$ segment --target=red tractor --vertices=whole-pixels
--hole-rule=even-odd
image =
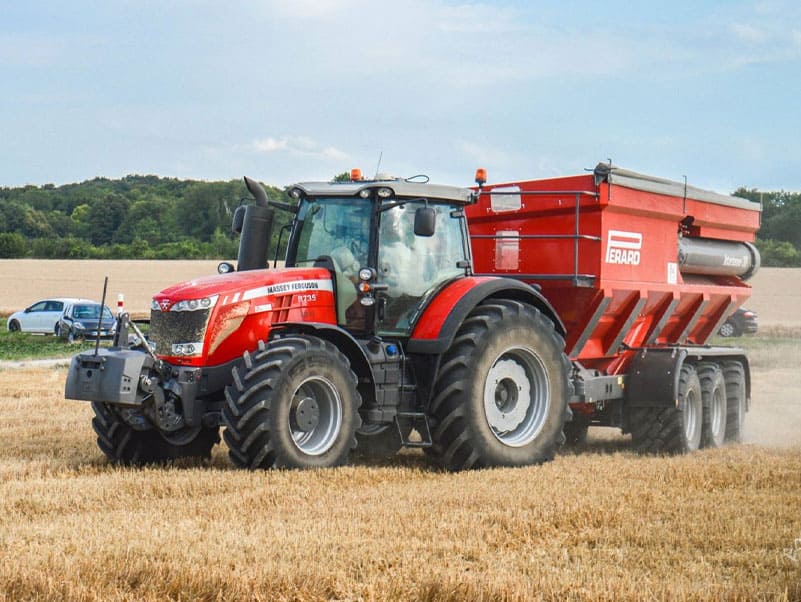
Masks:
[[[635,447],[654,452],[683,452],[739,439],[751,388],[747,359],[741,350],[703,345],[751,291],[743,282],[758,266],[759,256],[751,243],[759,221],[759,205],[602,165],[588,175],[486,186],[482,175],[475,190],[393,178],[298,184],[287,189],[293,204],[270,202],[260,184],[244,179],[256,202],[237,211],[233,226],[241,235],[237,267],[222,263],[221,274],[182,283],[154,295],[148,337],[122,312],[113,347],[76,355],[67,376],[66,398],[92,401],[99,447],[114,462],[132,464],[209,455],[221,428],[233,463],[246,468],[338,466],[352,453],[392,454],[404,446],[420,447],[448,469],[526,465],[549,460],[564,440],[581,441],[590,425],[616,426],[632,434]],[[293,212],[284,269],[266,269],[274,209]]]

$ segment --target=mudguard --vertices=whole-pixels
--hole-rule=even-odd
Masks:
[[[679,372],[685,362],[695,364],[704,361],[719,363],[729,360],[740,362],[743,366],[746,386],[746,404],[750,407],[751,385],[750,369],[748,359],[742,349],[730,347],[686,346],[644,348],[638,350],[630,365],[625,387],[624,402],[627,407],[675,407],[678,402]]]
[[[553,322],[557,331],[564,337],[567,333],[564,325],[553,307],[537,289],[516,279],[497,277],[473,277],[459,278],[447,286],[429,302],[417,321],[407,346],[409,353],[440,354],[449,348],[458,329],[471,311],[482,302],[490,298],[514,300],[529,304],[537,308]]]

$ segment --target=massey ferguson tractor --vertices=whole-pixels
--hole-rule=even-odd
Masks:
[[[583,441],[590,425],[617,427],[631,434],[634,448],[651,453],[682,453],[739,440],[750,398],[750,367],[742,349],[705,345],[729,315],[751,295],[746,281],[760,266],[753,240],[759,224],[760,205],[600,163],[593,172],[576,176],[488,185],[481,169],[474,189],[429,184],[426,178],[364,180],[355,172],[348,182],[298,183],[287,190],[292,203],[271,202],[258,182],[244,179],[256,203],[238,208],[233,227],[241,234],[237,265],[221,264],[220,274],[178,284],[154,295],[147,336],[121,311],[113,346],[80,353],[72,361],[66,383],[66,398],[92,401],[98,446],[113,463],[134,464],[209,456],[221,429],[233,464],[247,468],[339,466],[353,453],[364,455],[392,454],[404,446],[419,447],[448,470],[527,465],[550,460],[561,443]],[[274,210],[292,212],[284,269],[267,269]]]

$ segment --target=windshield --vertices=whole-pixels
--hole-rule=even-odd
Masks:
[[[371,212],[372,204],[368,201],[362,201],[351,198],[325,198],[305,200],[301,203],[298,213],[298,240],[295,261],[296,265],[306,262],[313,262],[322,256],[328,256],[343,267],[367,265]]]
[[[74,306],[72,313],[73,318],[78,319],[98,319],[100,316],[100,305],[92,305],[83,304]],[[103,319],[113,319],[113,315],[108,307],[103,307]]]

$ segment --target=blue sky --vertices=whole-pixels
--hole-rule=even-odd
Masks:
[[[396,0],[390,3],[361,0],[98,1],[0,0],[0,186],[74,182],[98,176],[117,177],[132,173],[212,180],[250,176],[278,186],[301,180],[325,179],[356,166],[371,175],[382,155],[381,171],[407,176],[425,172],[436,182],[469,185],[476,166],[488,168],[490,182],[577,173],[609,158],[627,168],[725,192],[740,186],[801,191],[801,4],[795,0],[763,1],[584,2]]]

